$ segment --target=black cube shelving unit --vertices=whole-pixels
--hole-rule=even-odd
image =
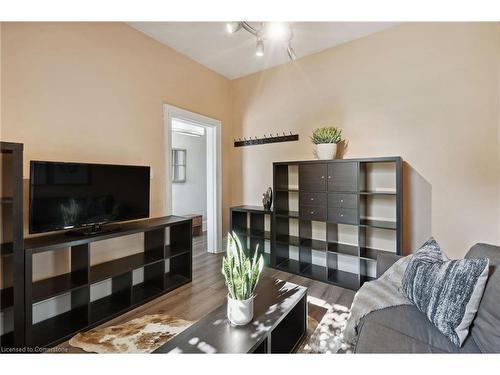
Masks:
[[[0,143],[1,157],[1,187],[0,204],[1,214],[0,251],[1,263],[0,276],[2,280],[2,289],[0,289],[0,311],[2,315],[2,326],[4,330],[0,336],[0,346],[3,352],[7,352],[7,348],[24,347],[24,250],[23,227],[23,143],[2,142]]]
[[[230,225],[231,231],[237,235],[243,247],[245,252],[248,256],[252,256],[257,248],[263,256],[265,265],[271,265],[271,250],[272,217],[273,212],[262,207],[258,206],[238,206],[230,208]],[[266,225],[266,217],[268,225]]]
[[[271,266],[281,270],[351,289],[356,290],[365,282],[372,280],[375,276],[377,254],[386,252],[402,254],[402,159],[398,157],[382,157],[376,158],[280,162],[273,162],[274,207],[271,255]]]
[[[59,233],[25,239],[25,292],[26,304],[24,305],[26,346],[31,347],[48,348],[68,339],[79,331],[89,329],[191,281],[192,277],[192,220],[175,216],[169,216],[124,223],[110,232],[90,236]],[[90,243],[136,233],[144,233],[144,248],[142,252],[126,256],[95,265],[91,264]],[[45,252],[55,252],[70,248],[70,272],[33,283],[33,255]],[[33,304],[63,295],[70,300],[70,309],[59,314],[35,323],[33,321]],[[110,283],[110,293],[92,299],[92,291],[102,282]],[[142,276],[134,281],[134,275],[137,271]]]

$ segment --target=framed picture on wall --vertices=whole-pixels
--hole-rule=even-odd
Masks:
[[[172,151],[172,183],[185,183],[186,179],[187,153],[187,149],[181,149],[174,148]]]

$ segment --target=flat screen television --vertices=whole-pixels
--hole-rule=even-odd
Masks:
[[[39,161],[30,161],[30,188],[29,233],[37,233],[75,228],[84,228],[89,232],[96,232],[102,229],[100,225],[114,222],[131,220],[149,217],[150,191],[150,167],[141,166],[114,165]]]

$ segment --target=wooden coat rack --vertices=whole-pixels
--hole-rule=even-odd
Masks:
[[[290,133],[291,134],[285,134],[284,132],[280,135],[279,133],[266,135],[260,138],[256,137],[253,138],[251,137],[247,139],[246,137],[242,138],[234,139],[234,147],[250,146],[254,145],[258,145],[270,143],[275,143],[295,141],[299,141],[299,135]]]

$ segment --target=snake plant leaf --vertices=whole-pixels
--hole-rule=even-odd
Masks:
[[[264,263],[262,254],[260,254],[256,266],[252,269],[251,282],[252,293],[253,293],[257,285],[260,274],[262,271]]]
[[[258,258],[259,248],[259,243],[258,245],[257,243],[256,248],[252,261],[252,270],[255,267],[257,258]]]
[[[230,263],[230,259],[223,257],[223,264],[222,271],[225,279],[225,283],[228,289],[228,292],[232,298],[235,298],[234,284],[233,281],[231,268]]]
[[[243,266],[243,264],[245,256],[243,251],[242,250],[243,248],[238,236],[233,232],[233,237],[236,243],[236,247],[237,257],[236,261],[240,263],[240,266]]]
[[[230,234],[228,234],[228,236],[227,251],[228,255],[235,256],[237,257],[237,245],[235,241],[233,236]]]

